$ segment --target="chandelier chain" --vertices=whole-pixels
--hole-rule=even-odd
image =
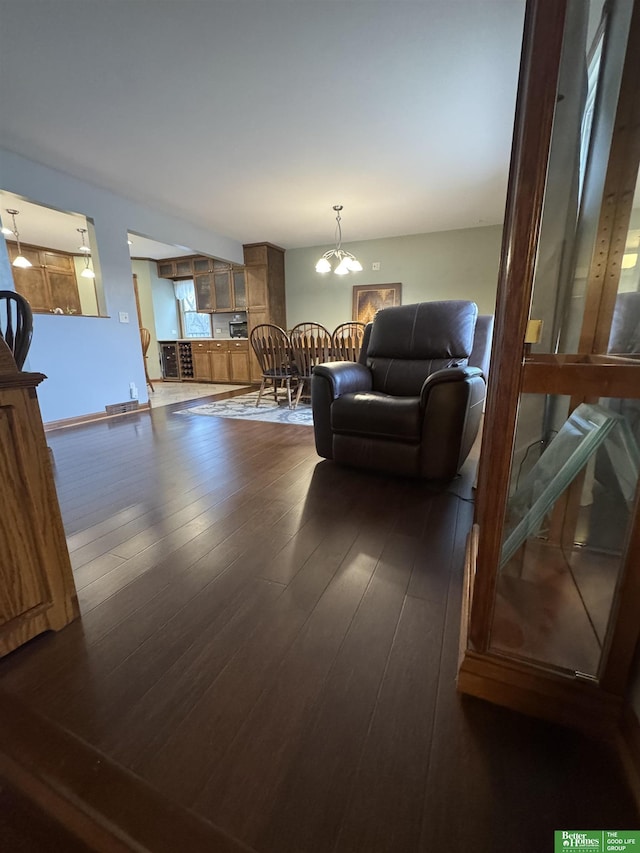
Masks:
[[[16,239],[18,254],[20,255],[22,254],[19,236],[19,232],[17,226],[15,217],[20,211],[13,209],[7,209],[7,212],[11,215],[12,219],[13,228],[13,232]]]

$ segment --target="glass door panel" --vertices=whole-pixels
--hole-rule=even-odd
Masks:
[[[598,677],[614,599],[626,553],[627,530],[632,519],[640,465],[640,400],[601,398],[598,403],[582,403],[569,414],[570,398],[523,394],[518,421],[510,491],[505,520],[490,643],[491,651],[590,678]]]
[[[214,291],[215,295],[214,300],[216,311],[231,311],[233,307],[231,297],[231,290],[230,271],[215,272],[213,276],[214,280]]]
[[[240,270],[233,269],[232,273],[233,281],[233,287],[234,309],[238,309],[247,308],[245,273],[244,269]]]
[[[588,290],[607,266],[607,251],[601,239],[603,227],[610,234],[612,222],[605,223],[608,167],[629,28],[629,8],[623,4],[606,5],[599,26],[595,26],[595,16],[600,14],[602,3],[583,3],[570,5],[569,18],[564,37],[557,99],[531,305],[531,319],[543,319],[542,337],[531,349],[533,353],[571,353],[592,351],[593,336],[585,312],[597,312],[600,301],[590,304]]]

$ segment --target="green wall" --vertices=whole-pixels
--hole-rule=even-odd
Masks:
[[[353,285],[402,283],[402,303],[449,299],[470,299],[478,304],[480,313],[494,313],[502,230],[502,225],[492,226],[389,238],[344,244],[344,248],[353,253],[363,266],[362,272],[339,276],[332,273],[322,275],[315,272],[315,263],[329,245],[287,250],[285,257],[287,324],[289,328],[300,322],[309,321],[320,322],[331,330],[340,323],[351,319]],[[372,263],[380,263],[380,270],[372,271]]]

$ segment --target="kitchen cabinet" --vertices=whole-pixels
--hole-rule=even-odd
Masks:
[[[249,349],[248,340],[222,340],[208,339],[191,341],[193,376],[194,380],[199,381],[245,383],[250,381]]]
[[[228,342],[229,354],[229,367],[230,381],[235,383],[250,382],[250,349],[248,340],[239,341],[235,340]]]
[[[284,272],[284,249],[268,243],[246,244],[244,250],[248,329],[249,336],[253,328],[263,323],[270,323],[286,329],[285,277]],[[254,353],[250,351],[250,373],[252,382],[260,382],[263,376]]]
[[[210,352],[211,372],[213,381],[218,382],[230,382],[229,352],[227,341],[212,341]]]
[[[165,259],[157,262],[157,271],[158,277],[176,280],[182,278],[192,278],[194,271],[194,258],[190,256],[171,259]]]
[[[223,312],[227,313],[246,309],[247,305],[245,277],[245,273],[242,267],[226,264],[210,259],[206,259],[208,263],[208,270],[194,273],[194,286],[198,311],[215,313]]]
[[[22,253],[33,265],[29,268],[12,267],[15,289],[28,300],[34,312],[51,312],[56,308],[61,308],[66,314],[81,314],[81,307],[73,255],[53,251],[47,248],[21,245]],[[17,243],[7,242],[9,256],[11,263],[18,256]]]
[[[193,379],[196,381],[213,381],[213,376],[210,355],[210,347],[211,341],[207,340],[191,341],[192,362],[193,370]]]

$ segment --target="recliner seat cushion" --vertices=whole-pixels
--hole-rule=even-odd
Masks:
[[[419,397],[395,397],[385,394],[373,392],[357,392],[347,394],[335,399],[331,407],[331,427],[334,432],[345,434],[357,435],[388,439],[398,441],[416,443],[420,441],[423,416],[421,410]]]

